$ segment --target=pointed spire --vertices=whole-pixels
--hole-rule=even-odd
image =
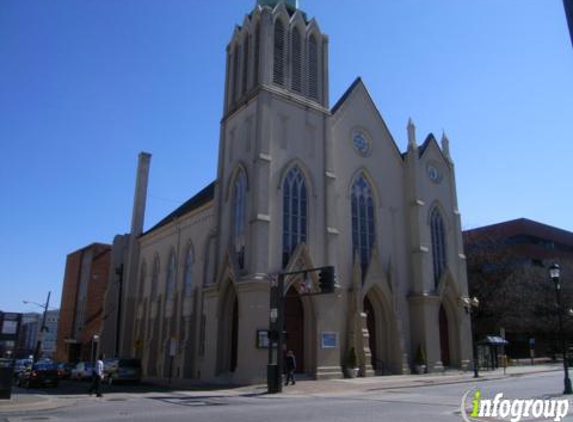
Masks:
[[[285,5],[288,9],[295,10],[299,8],[298,0],[262,0],[257,0],[257,4],[263,6],[267,5],[273,8],[279,3],[282,1],[284,1]]]
[[[444,154],[447,158],[450,158],[450,145],[449,140],[444,130],[443,132],[441,142],[442,150]]]
[[[416,128],[411,118],[409,118],[407,126],[408,138],[408,149],[411,150],[415,150],[418,148],[416,140]]]

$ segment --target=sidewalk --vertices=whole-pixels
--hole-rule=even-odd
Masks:
[[[288,395],[312,396],[349,395],[394,389],[409,388],[432,385],[455,384],[459,383],[480,382],[530,374],[558,371],[562,370],[562,366],[558,364],[545,364],[533,366],[522,366],[508,367],[504,373],[503,368],[491,371],[480,371],[478,380],[473,377],[473,371],[465,371],[451,370],[440,373],[434,373],[419,375],[397,375],[363,378],[310,381],[302,380],[294,385],[283,387],[283,394]]]
[[[533,366],[522,366],[508,367],[505,375],[503,368],[492,371],[480,371],[480,379],[473,378],[473,372],[468,371],[464,372],[455,370],[421,375],[396,375],[349,379],[319,380],[301,379],[293,386],[283,387],[283,393],[271,396],[276,398],[297,396],[302,397],[335,396],[340,395],[355,395],[393,389],[412,388],[423,386],[487,381],[514,376],[557,371],[563,370],[561,364],[544,364]],[[164,379],[151,380],[153,385],[166,389],[166,392],[181,391],[188,395],[203,395],[207,392],[213,396],[228,397],[266,394],[267,388],[266,384],[252,385],[239,387],[208,384],[202,383],[192,380],[173,379],[171,385]],[[53,409],[72,404],[73,398],[66,400],[61,399],[56,395],[46,395],[29,393],[17,393],[12,395],[12,400],[0,400],[0,414],[7,413]],[[126,393],[141,396],[147,393]],[[106,398],[114,394],[106,394]]]
[[[52,396],[47,396],[39,394],[12,394],[11,399],[9,400],[0,400],[0,415],[4,412],[10,412],[8,413],[41,410],[46,410],[61,407],[63,403],[57,403]]]

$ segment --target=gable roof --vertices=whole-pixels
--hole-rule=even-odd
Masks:
[[[437,141],[434,136],[433,133],[429,133],[422,145],[420,145],[418,149],[419,153],[419,157],[422,157],[432,141],[433,142],[437,145]]]
[[[369,100],[373,107],[377,115],[391,140],[395,150],[399,158],[403,159],[404,158],[395,140],[386,123],[368,90],[361,77],[357,77],[354,81],[337,102],[331,109],[331,114],[333,117],[344,104],[355,90],[360,86],[362,86],[366,94],[367,99]]]
[[[187,214],[213,200],[214,196],[215,180],[176,209],[143,234],[142,236],[146,235],[168,224],[174,220]]]
[[[362,82],[362,81],[361,77],[357,77],[354,81],[337,102],[331,109],[331,114],[335,114],[337,111],[343,104],[358,85],[358,84]]]
[[[420,145],[418,149],[420,159],[423,155],[424,155],[429,146],[433,143],[434,143],[437,149],[442,157],[446,163],[450,164],[450,160],[446,157],[442,149],[439,145],[436,139],[433,134],[434,133],[429,133],[422,145]]]

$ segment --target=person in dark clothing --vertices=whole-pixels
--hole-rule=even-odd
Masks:
[[[93,369],[92,376],[92,382],[91,386],[89,390],[90,397],[95,390],[97,397],[102,397],[101,388],[101,383],[104,377],[104,370],[103,357],[101,354],[96,361]]]
[[[289,381],[290,380],[293,386],[295,383],[294,373],[296,369],[296,359],[293,352],[289,350],[285,358],[285,366],[287,377],[286,376],[285,386],[288,385]]]

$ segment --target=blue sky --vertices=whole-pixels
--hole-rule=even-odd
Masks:
[[[35,309],[21,300],[43,302],[48,291],[52,291],[52,305],[59,306],[66,254],[93,242],[111,242],[114,235],[129,230],[137,154],[143,150],[153,153],[146,224],[148,228],[215,178],[224,81],[225,48],[234,28],[253,7],[255,0],[2,0],[0,6],[0,284],[0,310],[31,311]],[[526,217],[573,231],[570,165],[573,154],[573,53],[561,0],[301,0],[300,5],[330,37],[330,93],[332,106],[357,76],[361,75],[401,150],[405,149],[407,119],[414,118],[420,143],[430,131],[438,137],[446,130],[456,165],[459,201],[464,229],[520,217]]]

